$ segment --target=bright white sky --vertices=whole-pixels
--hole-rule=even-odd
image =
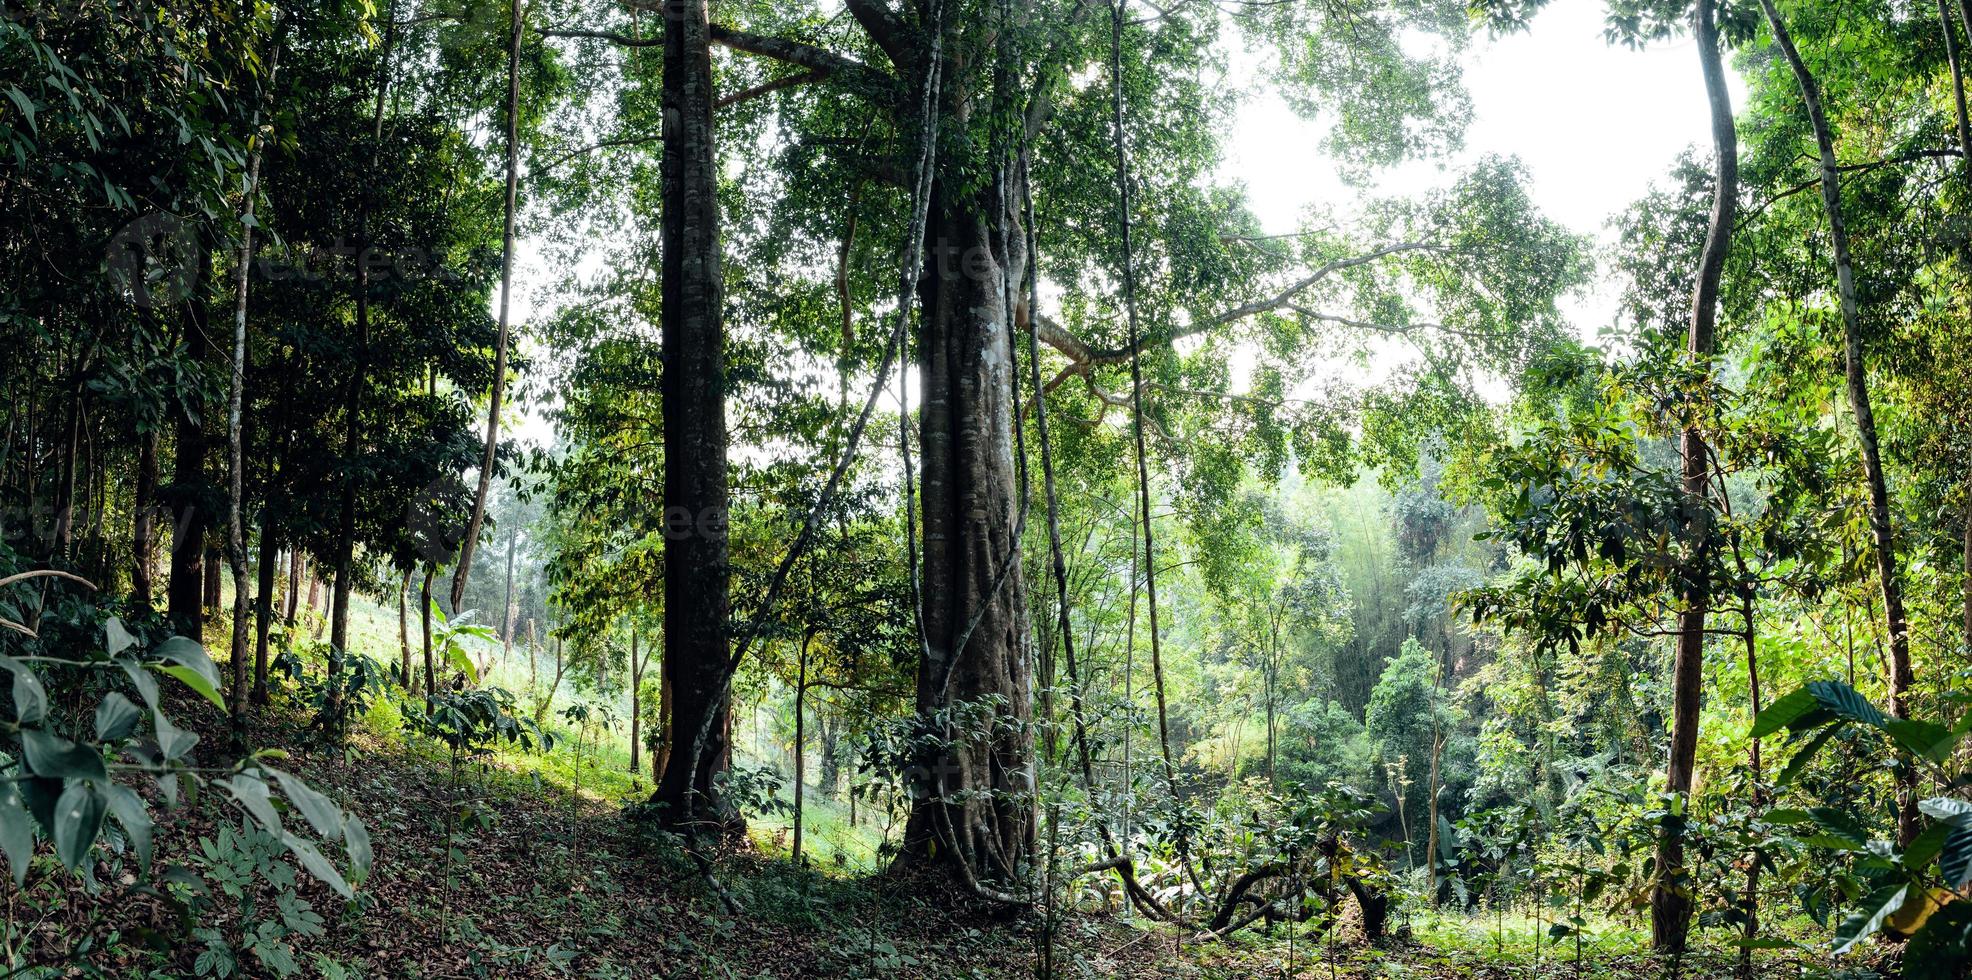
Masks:
[[[1686,36],[1637,51],[1603,42],[1603,4],[1597,0],[1559,0],[1535,18],[1528,32],[1492,39],[1482,38],[1468,51],[1465,78],[1474,112],[1459,159],[1400,168],[1378,184],[1383,193],[1407,194],[1445,183],[1460,163],[1485,155],[1516,155],[1530,168],[1532,198],[1546,214],[1578,232],[1611,242],[1605,222],[1644,194],[1653,180],[1661,180],[1686,146],[1709,146],[1709,122],[1695,46]],[[1276,96],[1261,91],[1243,107],[1230,138],[1222,178],[1245,182],[1254,210],[1270,233],[1294,231],[1298,217],[1312,203],[1345,209],[1362,194],[1317,165],[1322,128],[1297,116]],[[1609,323],[1614,310],[1614,293],[1606,290],[1570,305],[1578,324],[1588,336]],[[1744,103],[1744,85],[1728,71],[1735,107]]]
[[[1681,37],[1638,52],[1603,42],[1603,4],[1597,0],[1556,0],[1524,33],[1477,41],[1468,52],[1465,78],[1474,112],[1459,159],[1403,167],[1380,180],[1378,192],[1401,195],[1444,184],[1462,163],[1486,154],[1517,155],[1530,170],[1532,197],[1545,213],[1576,231],[1610,242],[1606,221],[1644,194],[1686,147],[1709,143],[1705,97],[1693,42]],[[1322,162],[1322,125],[1295,116],[1278,97],[1261,90],[1253,93],[1240,110],[1228,140],[1221,179],[1245,183],[1255,212],[1269,233],[1291,232],[1308,206],[1322,203],[1345,213],[1364,191],[1344,185]],[[537,312],[531,288],[549,278],[537,251],[523,242],[514,307],[517,321]],[[1570,312],[1588,339],[1611,322],[1614,291],[1606,288],[1571,302]],[[517,433],[523,440],[546,443],[551,433],[536,409],[527,412]],[[1729,71],[1735,107],[1744,104],[1744,85]]]

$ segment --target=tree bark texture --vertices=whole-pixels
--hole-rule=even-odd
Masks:
[[[661,395],[667,463],[664,475],[664,513],[687,531],[668,535],[665,550],[665,615],[663,673],[675,688],[670,733],[674,747],[654,795],[670,822],[695,823],[702,807],[715,807],[714,778],[728,766],[728,717],[730,563],[725,528],[728,502],[725,345],[723,303],[709,27],[705,0],[689,0],[667,8],[663,42],[662,277],[661,325],[664,360]]]

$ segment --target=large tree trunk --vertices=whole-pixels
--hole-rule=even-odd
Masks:
[[[664,476],[665,556],[664,675],[675,687],[670,733],[674,748],[654,795],[669,822],[694,823],[713,806],[714,777],[727,767],[730,672],[727,454],[725,345],[711,66],[706,0],[688,0],[669,9],[664,22],[663,68],[662,253],[662,410],[667,463]]]
[[[1770,28],[1797,81],[1817,143],[1821,193],[1828,220],[1843,328],[1845,381],[1863,457],[1869,497],[1867,516],[1872,536],[1889,637],[1887,681],[1890,715],[1901,720],[1908,717],[1908,699],[1914,680],[1910,656],[1909,629],[1905,610],[1888,493],[1868,384],[1851,252],[1841,205],[1838,162],[1831,129],[1822,106],[1817,82],[1801,57],[1784,22],[1771,0],[1760,0]],[[1908,845],[1919,831],[1916,766],[1906,764],[1896,767],[1899,844]]]
[[[937,730],[946,747],[908,775],[916,784],[898,865],[938,865],[984,880],[1013,881],[1032,852],[1035,834],[1031,675],[1025,644],[1031,634],[1015,529],[1018,510],[1012,427],[1013,354],[1009,289],[1025,274],[1025,244],[1005,199],[993,201],[988,190],[955,192],[951,182],[934,183],[920,300],[924,312],[921,356],[924,552],[922,595],[926,654],[917,675],[917,711],[923,725],[955,705],[993,700],[999,723]]]
[[[209,516],[205,507],[207,438],[203,428],[204,408],[196,402],[195,388],[180,392],[182,401],[175,422],[174,470],[170,497],[174,514],[167,593],[167,614],[173,629],[179,634],[197,639],[203,635],[203,557]],[[208,311],[201,293],[188,299],[184,334],[188,361],[201,364],[209,355]],[[210,260],[201,249],[201,282],[209,281]]]
[[[1693,783],[1702,690],[1706,620],[1711,597],[1710,499],[1710,453],[1698,422],[1692,419],[1683,432],[1680,443],[1686,529],[1686,561],[1672,676],[1673,717],[1667,775],[1667,791],[1680,797],[1690,793]],[[1712,0],[1697,0],[1694,31],[1709,103],[1715,156],[1714,202],[1695,280],[1687,344],[1687,357],[1707,375],[1716,349],[1716,312],[1720,279],[1729,245],[1737,198],[1737,141]],[[1684,951],[1692,911],[1682,829],[1667,820],[1660,833],[1657,852],[1657,877],[1651,895],[1653,947],[1676,956]]]

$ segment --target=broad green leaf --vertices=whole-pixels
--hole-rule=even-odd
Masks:
[[[374,858],[367,830],[361,821],[352,814],[346,814],[342,834],[350,864],[349,878],[353,886],[360,886],[370,872]]]
[[[353,890],[327,858],[309,842],[291,833],[282,832],[280,836],[283,843],[299,860],[309,873],[329,886],[345,898],[353,898]]]
[[[1808,683],[1806,687],[1823,707],[1844,719],[1882,728],[1889,719],[1874,705],[1848,684],[1840,681],[1827,680]]]
[[[40,729],[24,729],[21,734],[24,757],[28,768],[36,775],[50,779],[79,779],[105,782],[107,774],[100,752],[92,746],[80,745]]]
[[[316,791],[304,781],[282,770],[263,765],[262,769],[273,775],[288,798],[320,836],[331,841],[340,840],[344,817],[343,811],[328,797]]]
[[[1972,828],[1954,827],[1939,853],[1938,860],[1940,871],[1947,884],[1954,889],[1963,888],[1968,882],[1972,882]]]
[[[115,816],[129,838],[141,864],[147,868],[150,864],[152,852],[152,832],[153,824],[142,798],[125,786],[109,783],[104,788],[110,812]]]
[[[103,742],[116,742],[128,737],[141,717],[141,711],[121,693],[111,692],[100,702],[95,714],[95,728],[98,739]]]
[[[33,822],[13,782],[0,780],[0,850],[4,851],[9,862],[15,886],[19,887],[24,882],[34,850]]]
[[[476,667],[467,651],[457,645],[447,645],[447,659],[451,665],[466,676],[468,684],[478,685],[478,673]]]
[[[88,780],[74,780],[69,783],[56,804],[54,818],[54,840],[58,857],[66,867],[73,871],[80,867],[87,858],[100,831],[106,805],[105,796]]]
[[[1972,803],[1949,797],[1933,797],[1920,801],[1918,807],[1920,811],[1936,820],[1947,822],[1959,822],[1972,821]]]
[[[40,723],[46,716],[47,698],[45,690],[35,673],[27,664],[6,656],[0,656],[0,669],[11,673],[13,678],[12,691],[15,708],[19,722],[28,725]]]
[[[160,709],[153,713],[153,724],[160,752],[167,761],[174,761],[183,757],[199,740],[199,736],[195,733],[180,729],[170,722]]]
[[[154,668],[179,680],[223,711],[227,708],[217,687],[199,672],[181,665],[161,665]]]
[[[1812,822],[1812,817],[1807,811],[1796,808],[1775,808],[1766,812],[1764,818],[1767,822],[1780,825],[1794,825]]]
[[[1909,885],[1883,887],[1865,898],[1856,912],[1845,919],[1835,931],[1835,953],[1840,954],[1848,951],[1864,940],[1876,934],[1887,920],[1901,909],[1908,891]]]
[[[1796,690],[1773,702],[1759,712],[1759,718],[1752,727],[1750,736],[1756,739],[1765,737],[1791,727],[1799,719],[1820,707],[1820,702],[1813,693],[1805,688]]]
[[[1956,829],[1950,824],[1941,822],[1932,824],[1914,838],[1904,850],[1903,859],[1906,867],[1913,869],[1921,869],[1929,865],[1932,860],[1938,856],[1949,836]]]
[[[282,833],[281,819],[272,805],[268,785],[257,776],[250,773],[239,773],[227,779],[217,781],[250,816],[265,830],[271,833]]]
[[[104,623],[106,652],[114,658],[135,643],[136,639],[124,626],[118,617],[112,616]]]
[[[159,691],[155,678],[139,662],[125,658],[117,662],[135,687],[146,706],[154,710],[158,707]]]
[[[1778,777],[1777,784],[1784,787],[1792,784],[1804,770],[1818,752],[1835,734],[1838,729],[1834,726],[1821,730],[1791,757],[1789,761]]]
[[[1922,720],[1888,719],[1883,726],[1885,731],[1907,752],[1914,756],[1936,762],[1942,762],[1949,758],[1959,736],[1940,725]]]
[[[221,678],[217,668],[203,645],[192,639],[181,636],[175,636],[166,640],[153,651],[153,656],[166,661],[174,662],[192,670],[202,677],[212,689],[217,690],[221,685]]]

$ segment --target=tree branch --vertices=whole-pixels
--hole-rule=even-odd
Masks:
[[[916,50],[909,42],[907,27],[884,0],[846,0],[845,5],[857,22],[900,71],[908,71],[916,61]]]

